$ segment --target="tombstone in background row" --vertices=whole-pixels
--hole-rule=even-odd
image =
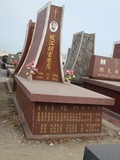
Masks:
[[[63,68],[64,72],[66,71],[67,66],[69,62],[70,56],[71,48],[68,48],[68,51],[66,60]]]
[[[72,70],[74,64],[76,60],[81,47],[82,42],[82,38],[84,33],[83,31],[81,32],[80,32],[76,34],[73,35],[72,46],[71,47],[70,54],[69,54],[66,66],[66,70]]]
[[[90,78],[82,77],[80,79],[83,83],[83,87],[99,93],[108,96],[112,97],[115,99],[115,103],[114,106],[109,106],[105,107],[105,112],[107,112],[113,115],[119,114],[120,116],[120,107],[119,109],[120,103],[120,59],[118,58],[112,58],[101,56],[95,55],[91,57],[91,58],[88,75],[89,77]]]
[[[114,44],[113,54],[113,58],[120,58],[120,41],[116,42]]]
[[[9,90],[14,92],[15,90],[16,92],[16,83],[14,79],[14,75],[16,75],[20,69],[27,55],[31,42],[34,29],[34,27],[35,23],[33,22],[31,21],[33,20],[29,20],[26,31],[25,41],[24,44],[22,54],[19,60],[17,59],[16,59],[18,63],[15,69],[8,68],[9,82],[8,84]],[[19,56],[18,54],[17,56]]]
[[[67,138],[73,138],[78,137],[82,134],[93,133],[101,133],[102,113],[102,109],[103,105],[114,105],[114,99],[90,91],[71,84],[69,85],[64,83],[63,71],[61,51],[61,32],[62,22],[64,7],[54,6],[49,1],[43,8],[38,11],[37,16],[37,20],[35,24],[35,28],[32,41],[26,58],[19,72],[15,77],[15,80],[17,84],[16,97],[14,97],[14,101],[19,113],[22,117],[23,127],[26,135],[28,139],[32,139]],[[34,75],[32,82],[27,81],[26,76],[26,64],[30,63],[33,60],[35,60],[35,65],[38,69],[38,73]]]
[[[95,55],[91,57],[91,59],[90,63],[88,76],[91,78],[101,79],[108,80],[120,81],[120,59],[118,58],[112,58],[101,56]]]
[[[84,31],[77,33],[73,35],[73,39],[72,44],[71,51],[68,62],[67,63],[66,69],[70,70],[74,70],[74,71],[76,78],[77,79],[78,79],[82,76],[88,76],[88,70],[91,56],[94,55],[94,48],[95,38],[95,34],[90,34],[84,33]]]
[[[72,71],[73,69],[76,76],[76,79],[80,79],[78,78],[82,76],[86,77],[88,76],[88,72],[90,61],[92,55],[94,55],[94,48],[95,38],[95,34],[92,34],[84,33],[82,38],[82,42],[80,51],[79,52],[76,60],[72,68]]]
[[[20,69],[22,65],[23,64],[29,50],[33,35],[35,23],[33,22],[31,21],[33,20],[29,20],[28,24],[27,25],[26,34],[23,48],[22,55],[22,56],[16,68],[15,69],[14,73],[18,73],[18,72]]]

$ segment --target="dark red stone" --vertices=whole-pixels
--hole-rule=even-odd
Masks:
[[[15,80],[14,77],[16,74],[15,72],[14,74],[14,69],[8,68],[9,76],[8,87],[10,92],[15,92],[16,90],[16,85],[17,85]]]
[[[92,56],[91,57],[90,64],[88,73],[88,77],[92,78],[99,79],[111,80],[120,81],[120,59],[116,58],[111,58],[100,56],[94,55]]]
[[[90,90],[97,92],[101,94],[103,94],[107,96],[111,97],[115,99],[115,103],[114,106],[108,106],[104,107],[118,114],[120,114],[120,82],[115,81],[101,80],[89,78],[81,77],[80,79],[83,83],[83,87]]]
[[[93,133],[101,133],[102,111],[102,107],[106,105],[114,105],[114,99],[102,95],[71,84],[69,85],[61,83],[41,81],[41,82],[34,80],[31,82],[29,82],[25,79],[15,75],[15,79],[17,83],[16,100],[18,104],[19,108],[24,115],[26,122],[28,125],[33,138],[34,140],[34,136],[38,135],[40,137],[37,139],[43,139],[46,135],[48,139],[56,137],[60,139],[61,135],[65,138],[66,137],[70,137],[74,138],[74,137],[84,133],[88,134]]]
[[[30,20],[27,26],[25,41],[23,49],[22,55],[20,59],[18,64],[17,65],[15,69],[8,68],[10,67],[8,65],[7,71],[9,76],[9,80],[8,85],[9,89],[11,92],[15,92],[16,90],[16,83],[14,79],[14,75],[16,75],[20,69],[22,65],[23,64],[28,52],[31,42],[34,28],[34,24],[36,24]]]
[[[120,41],[118,44],[114,44],[113,57],[114,58],[120,58]]]
[[[14,73],[18,73],[18,72],[20,69],[22,65],[23,64],[28,52],[29,48],[31,44],[31,42],[33,35],[35,23],[34,22],[33,23],[31,19],[28,23],[26,33],[25,42],[24,43],[22,55],[20,60],[14,72]]]
[[[54,81],[58,82],[62,82],[62,74],[61,76],[62,69],[61,62],[61,58],[60,37],[61,32],[62,14],[62,7],[59,7],[51,5],[51,8],[49,13],[49,5],[47,5],[44,7],[38,12],[36,25],[35,28],[35,32],[34,32],[32,44],[29,50],[27,58],[26,58],[22,67],[19,73],[19,76],[26,78],[26,72],[27,72],[26,68],[26,64],[30,63],[33,59],[35,62],[35,67],[39,68],[38,69],[38,73],[33,76],[33,79],[37,80]],[[54,21],[58,24],[58,28],[56,32],[52,32],[50,29],[50,25],[52,21]]]
[[[37,19],[32,42],[26,58],[19,72],[15,77],[15,80],[17,84],[16,95],[14,101],[19,113],[22,118],[23,126],[27,138],[32,139],[66,138],[69,137],[75,138],[77,136],[79,137],[80,134],[97,134],[101,132],[102,112],[102,107],[105,105],[114,105],[114,99],[100,94],[96,93],[90,91],[71,84],[69,85],[63,83],[62,78],[62,69],[60,55],[60,37],[63,9],[62,7],[53,6],[49,3],[38,12]],[[26,64],[32,62],[30,61],[35,60],[35,67],[39,68],[38,74],[35,74],[32,82],[27,81],[26,76]],[[54,21],[59,25],[55,33],[51,28],[50,25],[52,21]]]

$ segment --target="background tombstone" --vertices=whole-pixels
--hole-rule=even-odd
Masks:
[[[113,54],[113,58],[120,58],[120,41],[116,42],[114,44]]]
[[[15,59],[15,54],[10,54],[8,55],[7,64],[12,65],[12,64]]]
[[[94,48],[95,38],[95,34],[91,34],[85,33],[83,35],[81,47],[79,51],[78,50],[78,55],[75,62],[74,63],[73,67],[72,65],[72,70],[74,70],[74,73],[76,77],[76,79],[78,79],[82,76],[87,77],[88,75],[88,71],[90,63],[91,56],[94,55]]]
[[[33,76],[33,79],[36,80],[41,80],[58,82],[62,82],[63,80],[63,73],[61,47],[60,49],[61,43],[60,38],[61,33],[62,15],[63,7],[59,7],[52,5],[49,2],[48,4],[38,11],[36,24],[35,27],[35,31],[33,37],[32,45],[31,45],[26,58],[18,74],[20,76],[24,78],[26,78],[26,65],[32,61],[35,61],[35,67],[37,67],[39,72]],[[51,5],[51,10],[50,8]]]
[[[75,62],[78,56],[78,54],[80,50],[82,42],[82,40],[84,32],[83,31],[76,34],[73,35],[73,37],[71,49],[70,55],[68,61],[68,63],[66,67],[66,70],[71,70],[72,69]]]
[[[66,71],[67,69],[70,70],[74,70],[74,73],[76,77],[75,79],[79,79],[82,76],[88,76],[88,72],[90,61],[91,56],[94,55],[94,48],[95,38],[95,34],[92,34],[84,33],[84,31],[77,33],[73,35],[73,39],[72,44],[70,56],[69,56],[67,61],[68,61],[66,65],[65,66]]]
[[[22,55],[18,64],[14,72],[14,73],[18,73],[18,72],[22,65],[26,57],[31,43],[34,29],[35,24],[36,23],[32,22],[32,20],[29,20],[28,24],[27,25],[26,34],[23,48]]]
[[[119,73],[120,65],[120,59],[118,58],[113,58],[101,56],[95,55],[94,54],[91,58],[90,63],[88,74],[89,77],[91,78],[102,79],[107,80],[120,81],[120,71]]]
[[[34,31],[34,27],[35,23],[33,22],[31,21],[33,20],[29,20],[27,27],[26,33],[25,40],[22,53],[21,58],[18,51],[18,54],[14,55],[14,61],[15,59],[18,63],[15,69],[11,69],[9,65],[7,69],[7,74],[9,77],[8,85],[9,91],[16,91],[16,83],[14,79],[14,75],[16,75],[20,69],[25,59],[25,58],[27,55],[32,39],[33,31]],[[8,60],[10,61],[10,57]],[[12,68],[13,68],[13,67],[11,64]]]
[[[65,72],[67,67],[67,66],[69,62],[70,56],[71,48],[68,48],[68,50],[67,57],[65,61],[64,67],[63,68]]]

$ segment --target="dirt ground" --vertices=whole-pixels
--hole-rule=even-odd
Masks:
[[[106,132],[106,136],[101,136],[89,138],[74,139],[68,140],[70,139],[66,139],[57,141],[31,141],[27,140],[25,136],[22,128],[21,121],[18,115],[12,99],[13,94],[9,93],[6,81],[7,82],[8,79],[3,76],[0,80],[0,160],[83,160],[84,148],[89,145],[111,144],[120,143],[120,128],[117,127],[110,123],[105,120],[103,120],[102,131]],[[0,73],[0,74],[4,74],[2,73],[4,72]]]

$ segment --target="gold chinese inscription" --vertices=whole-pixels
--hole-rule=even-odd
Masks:
[[[101,127],[102,107],[98,106],[74,105],[53,104],[49,104],[39,103],[36,105],[35,118],[35,126],[36,134],[70,134],[89,133],[98,133],[101,131]]]
[[[51,68],[52,58],[54,50],[55,39],[55,35],[54,34],[50,34],[48,44],[47,54],[47,58],[46,63],[47,61],[46,68],[46,69],[50,70]]]
[[[98,71],[97,76],[100,77],[107,78],[116,79],[120,79],[120,69],[119,71],[120,67],[120,63],[117,59],[113,60],[112,59],[110,60],[109,58],[109,63],[107,59],[101,59],[99,69],[98,67]]]
[[[38,72],[36,76],[36,79],[43,80],[45,79],[49,81],[54,81],[58,82],[59,76],[58,74],[53,72],[54,73],[50,74],[50,70],[52,69],[52,63],[55,63],[52,61],[54,54],[54,49],[55,45],[54,47],[55,43],[55,34],[50,34],[49,37],[48,43],[47,54],[46,52],[47,56],[46,60],[45,69],[48,71],[46,73],[42,72]]]

